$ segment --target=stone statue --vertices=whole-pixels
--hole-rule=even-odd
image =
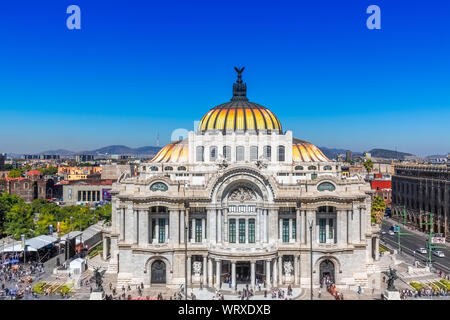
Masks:
[[[256,200],[256,197],[254,193],[250,188],[244,187],[239,187],[232,192],[229,197],[229,200],[236,201],[241,201],[241,202],[245,201]]]
[[[199,276],[201,274],[202,266],[202,262],[198,261],[194,261],[196,262],[193,262],[193,271],[195,276]]]
[[[259,169],[263,169],[267,168],[268,164],[266,163],[268,162],[266,158],[264,156],[260,156],[258,160],[256,161],[256,165]]]
[[[389,268],[389,272],[385,271],[386,272],[382,272],[388,276],[388,278],[387,282],[388,286],[387,290],[390,291],[396,291],[396,289],[394,285],[394,281],[399,278],[398,277],[395,269],[393,269]]]
[[[292,261],[286,261],[283,263],[284,271],[285,276],[292,276],[293,270],[293,268]]]
[[[102,292],[104,291],[102,286],[103,280],[103,276],[106,270],[104,270],[100,272],[99,269],[100,268],[95,268],[94,273],[94,277],[96,284],[96,288],[93,290],[97,292]]]

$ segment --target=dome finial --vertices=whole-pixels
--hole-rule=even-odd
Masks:
[[[231,100],[232,101],[241,100],[248,101],[247,97],[246,96],[246,85],[242,80],[242,72],[244,71],[245,67],[240,68],[234,67],[235,71],[237,72],[238,76],[236,83],[233,84],[233,96]]]

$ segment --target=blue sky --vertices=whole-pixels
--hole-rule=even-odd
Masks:
[[[155,145],[158,132],[162,144],[168,143],[173,129],[182,128],[192,129],[194,120],[199,120],[211,107],[230,100],[235,77],[234,66],[246,66],[243,76],[250,100],[269,107],[280,119],[285,130],[292,130],[295,136],[318,145],[362,151],[376,147],[394,149],[422,155],[450,153],[450,25],[448,21],[450,2],[433,0],[421,1],[381,0],[337,1],[142,1],[138,0],[118,1],[89,0],[53,1],[25,1],[0,4],[0,152],[31,153],[61,148],[77,151],[97,148],[113,144],[124,144],[132,147]],[[81,7],[81,30],[68,30],[66,26],[66,9],[71,3]],[[376,3],[381,9],[381,30],[368,30],[366,7]]]

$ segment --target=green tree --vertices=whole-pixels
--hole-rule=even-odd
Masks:
[[[58,171],[58,168],[55,166],[50,166],[46,168],[39,168],[39,171],[44,175],[56,175]]]
[[[43,199],[34,199],[31,205],[33,213],[40,213],[42,208],[50,204],[47,200]]]
[[[32,237],[34,234],[34,223],[32,210],[30,205],[23,203],[19,203],[12,206],[11,210],[6,214],[5,229],[7,234],[13,236],[14,239],[19,240],[21,236],[21,234],[25,234],[26,237]]]
[[[386,208],[386,204],[384,200],[384,199],[379,196],[377,196],[373,199],[372,203],[371,214],[371,218],[372,222],[377,223],[375,224],[381,225],[382,220],[384,216],[384,213]]]
[[[94,212],[94,214],[97,220],[100,221],[105,220],[103,221],[107,222],[111,221],[112,208],[110,204],[100,207],[97,207]]]
[[[36,222],[35,231],[36,235],[48,234],[50,225],[53,225],[54,230],[56,231],[57,222],[54,215],[48,210],[49,211],[40,214],[39,217],[38,221]]]
[[[373,169],[373,163],[371,159],[370,158],[368,159],[364,162],[364,166],[366,170],[368,173],[369,175],[370,173]]]
[[[7,193],[4,194],[0,194],[0,235],[4,235],[5,233],[5,226],[6,216],[7,214],[15,204],[23,204],[24,202],[25,201],[16,195],[5,194]]]
[[[17,169],[14,169],[10,171],[9,170],[8,177],[13,178],[17,178],[22,176],[23,172],[21,170]]]

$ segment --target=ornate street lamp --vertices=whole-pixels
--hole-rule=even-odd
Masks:
[[[187,296],[188,276],[188,267],[187,262],[188,264],[187,249],[187,243],[188,235],[189,229],[188,231],[189,221],[189,203],[187,202],[185,202],[185,211],[184,228],[184,232],[185,252],[185,300],[187,300]]]
[[[312,235],[313,219],[312,219],[308,221],[310,234],[310,299],[313,300],[313,260],[312,241]]]

